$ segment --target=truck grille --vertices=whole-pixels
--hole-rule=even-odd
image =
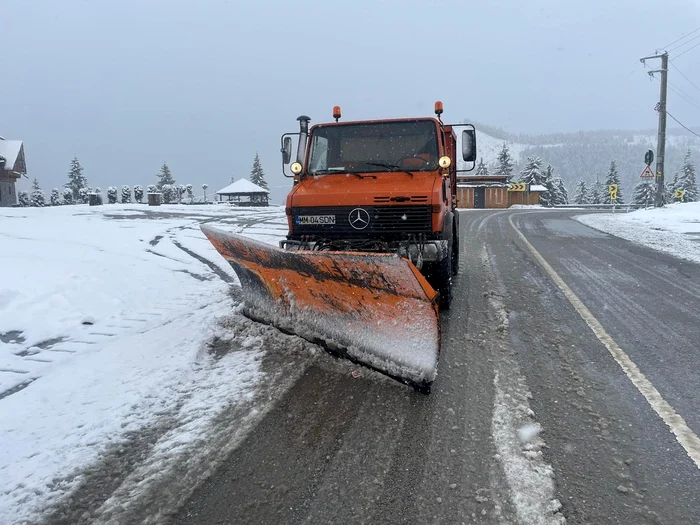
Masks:
[[[394,206],[363,206],[341,207],[307,207],[291,209],[294,236],[303,235],[323,236],[329,238],[352,237],[374,237],[393,236],[397,233],[430,233],[432,229],[432,207],[428,205],[412,205],[406,206],[396,205]],[[356,223],[357,228],[353,227],[349,219],[352,212],[358,209],[366,211],[369,218],[369,224],[362,229],[363,223]],[[324,217],[323,224],[317,224],[301,223],[300,217]],[[328,217],[334,217],[335,224],[329,224]],[[360,212],[363,218],[367,216]]]

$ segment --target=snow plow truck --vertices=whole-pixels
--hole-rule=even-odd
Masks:
[[[340,107],[333,107],[334,122],[309,126],[310,117],[299,116],[299,132],[282,134],[283,173],[295,181],[285,203],[289,232],[278,248],[204,225],[202,231],[235,270],[243,290],[244,312],[248,317],[322,345],[326,350],[378,371],[426,393],[436,377],[440,343],[440,310],[448,309],[452,296],[452,275],[456,275],[459,262],[459,225],[456,194],[457,172],[473,170],[476,157],[476,137],[473,125],[446,125],[442,121],[443,103],[435,102],[435,117],[341,122]],[[292,159],[293,141],[297,142],[296,159]]]

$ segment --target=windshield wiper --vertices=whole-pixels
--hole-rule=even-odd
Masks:
[[[319,170],[311,174],[314,175],[338,174],[347,174],[354,175],[361,179],[365,177],[359,173],[351,172],[347,171],[344,167],[332,167],[324,170]]]
[[[382,167],[388,169],[393,172],[397,172],[399,171],[407,174],[413,177],[413,173],[398,166],[393,164],[380,163],[370,162],[365,162],[365,164],[373,166]]]

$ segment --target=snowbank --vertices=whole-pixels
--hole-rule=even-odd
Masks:
[[[43,506],[68,493],[81,479],[74,475],[80,468],[96,461],[108,445],[121,442],[125,435],[147,427],[166,415],[173,421],[166,437],[159,443],[159,448],[187,450],[187,446],[201,440],[223,407],[251,397],[262,377],[259,367],[262,340],[240,344],[240,350],[221,357],[206,352],[206,343],[222,331],[217,319],[230,314],[234,305],[227,292],[236,275],[199,231],[199,222],[208,222],[274,244],[286,232],[284,210],[277,207],[239,210],[228,206],[168,206],[155,209],[136,204],[120,205],[0,209],[0,356],[0,522],[34,521]]]
[[[586,215],[575,217],[582,223],[605,232],[684,259],[700,263],[700,202],[694,203],[675,203],[662,208],[639,210],[625,214],[596,214]]]

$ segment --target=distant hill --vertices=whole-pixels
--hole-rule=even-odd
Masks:
[[[656,153],[656,132],[652,130],[644,131],[615,130],[586,131],[574,133],[560,133],[541,135],[514,134],[487,124],[474,123],[477,130],[477,145],[478,157],[484,159],[490,169],[495,167],[503,142],[507,143],[516,164],[515,169],[518,173],[528,155],[542,157],[545,166],[551,163],[557,175],[563,178],[571,192],[579,179],[591,184],[598,175],[603,181],[609,168],[611,160],[615,160],[621,180],[623,195],[628,196],[639,180],[639,175],[644,167],[643,159],[646,151],[651,148]],[[683,130],[668,130],[665,167],[667,179],[671,179],[674,173],[680,169],[686,152],[690,148],[696,164],[700,165],[700,139]]]

